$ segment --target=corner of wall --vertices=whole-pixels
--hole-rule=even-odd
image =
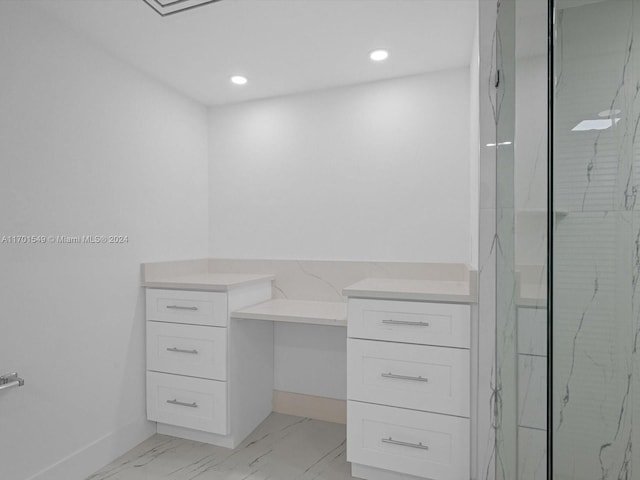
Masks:
[[[85,478],[156,433],[156,422],[150,422],[145,419],[139,419],[127,425],[98,439],[52,465],[30,477],[26,480],[68,480],[72,478]]]

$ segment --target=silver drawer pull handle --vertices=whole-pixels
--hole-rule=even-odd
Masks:
[[[429,447],[427,445],[423,445],[421,441],[418,444],[400,441],[392,439],[392,437],[388,437],[390,438],[385,438],[381,439],[383,443],[387,443],[397,445],[425,450],[429,450]]]
[[[165,349],[168,351],[173,352],[183,353],[194,354],[198,354],[198,350],[194,349],[190,350],[182,349],[175,347],[170,347]]]
[[[189,310],[193,311],[197,311],[198,309],[198,307],[193,306],[191,307],[175,305],[167,305],[166,308],[169,309]]]
[[[388,373],[382,373],[381,376],[387,378],[388,378],[417,381],[422,382],[428,382],[428,378],[427,378],[420,376],[409,376],[394,374],[390,372]]]
[[[5,375],[0,376],[0,390],[8,389],[14,387],[19,387],[24,385],[24,380],[19,377],[17,373],[13,372]]]
[[[382,320],[383,321],[381,322],[385,324],[400,325],[404,325],[421,326],[428,327],[429,323],[427,322],[415,321],[404,321],[388,319]]]
[[[174,400],[167,400],[166,403],[182,406],[194,408],[198,408],[198,406],[196,402],[190,403],[181,402],[176,399],[172,399]]]

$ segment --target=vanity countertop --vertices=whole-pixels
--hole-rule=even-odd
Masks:
[[[142,281],[142,286],[150,288],[183,289],[224,292],[236,288],[256,283],[273,280],[276,275],[264,274],[215,273],[195,273],[183,275],[170,275],[148,279]]]
[[[413,279],[366,278],[343,289],[343,295],[350,297],[356,297],[380,299],[461,303],[476,303],[477,297],[474,281],[449,281]]]
[[[310,301],[304,300],[273,299],[263,303],[236,311],[230,315],[234,318],[272,321],[281,322],[336,326],[343,327],[347,325],[347,305],[343,302]]]

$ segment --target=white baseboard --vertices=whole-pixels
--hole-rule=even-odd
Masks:
[[[346,424],[346,401],[324,397],[288,392],[273,390],[273,411],[279,413],[286,414],[337,423]]]
[[[25,480],[83,480],[98,470],[140,443],[156,433],[156,424],[145,419],[140,419],[102,437],[98,439]]]

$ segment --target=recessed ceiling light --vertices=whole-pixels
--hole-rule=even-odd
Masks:
[[[248,81],[249,80],[245,77],[240,75],[235,75],[231,77],[230,80],[233,84],[240,85],[245,85]]]
[[[382,61],[387,59],[389,55],[388,51],[384,49],[378,49],[371,51],[369,55],[370,59],[377,62]]]

